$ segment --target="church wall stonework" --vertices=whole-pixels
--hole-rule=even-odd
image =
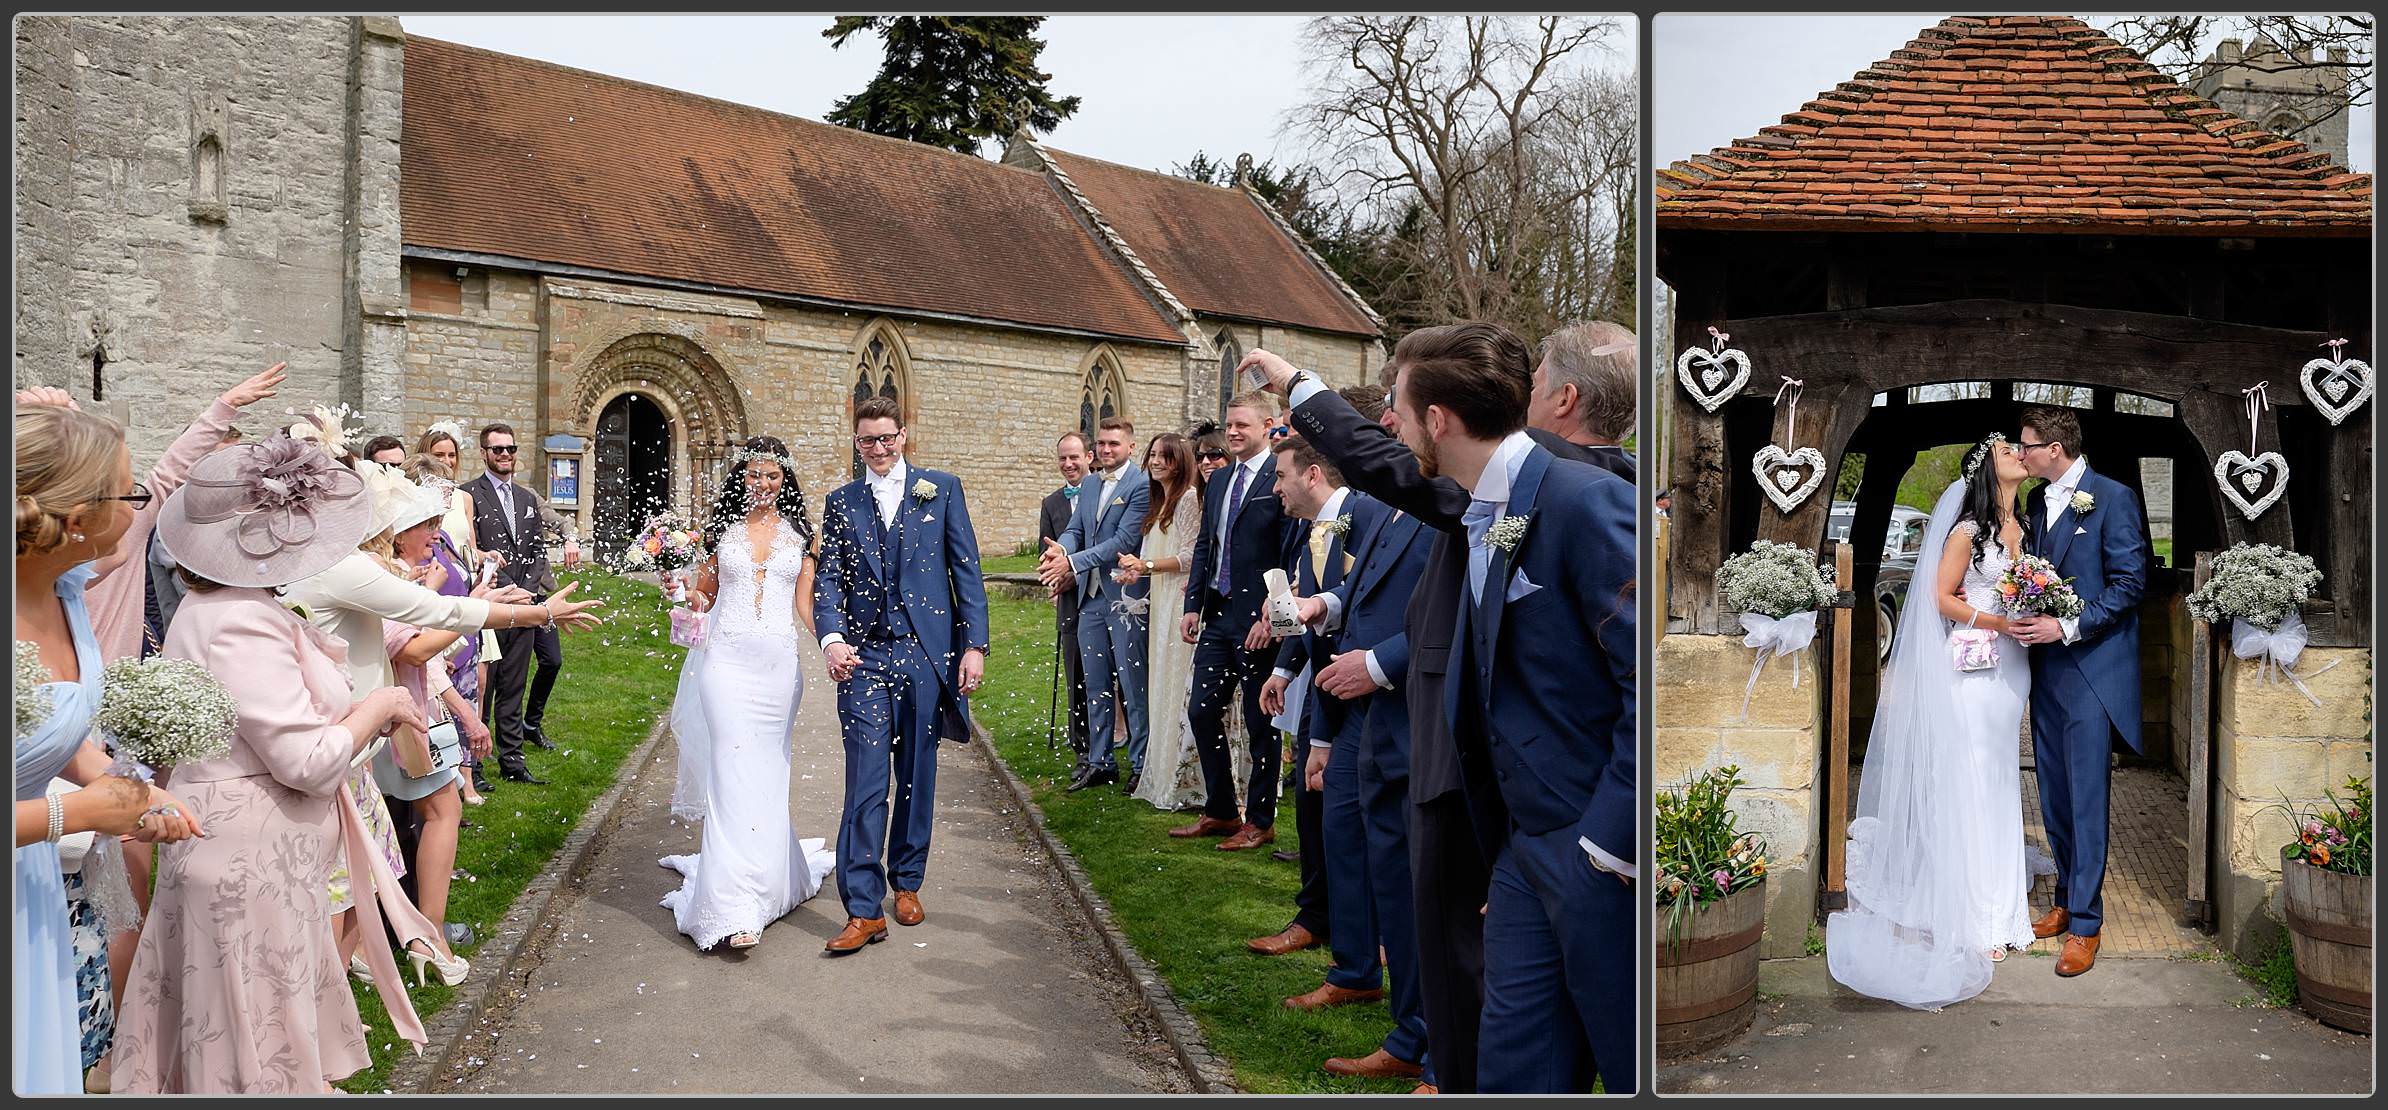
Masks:
[[[98,410],[124,414],[137,466],[146,467],[218,391],[274,362],[288,362],[290,378],[270,409],[242,422],[253,435],[284,421],[284,401],[391,404],[397,380],[396,327],[369,328],[359,319],[360,291],[395,290],[398,266],[395,140],[403,66],[396,40],[371,34],[364,19],[325,17],[168,18],[25,15],[15,22],[19,103],[17,136],[16,384],[60,386],[91,406],[98,360]]]

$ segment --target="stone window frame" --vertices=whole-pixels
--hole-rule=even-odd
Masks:
[[[1092,349],[1082,364],[1078,427],[1091,444],[1100,420],[1112,416],[1133,420],[1128,403],[1129,395],[1123,366],[1116,351],[1107,342]],[[1110,402],[1107,412],[1104,402],[1107,397]]]
[[[221,224],[228,221],[228,177],[230,163],[228,145],[228,99],[221,93],[195,91],[191,98],[191,128],[188,212],[191,219]]]
[[[869,396],[891,397],[898,404],[900,426],[909,430],[914,421],[912,358],[906,338],[893,320],[882,317],[868,322],[856,335],[846,361],[846,390],[848,402],[848,429],[855,406]],[[851,477],[860,478],[865,470],[860,456],[849,444]],[[911,442],[917,436],[907,435],[907,455],[911,454]]]
[[[1216,419],[1224,423],[1227,408],[1237,394],[1235,368],[1245,353],[1240,342],[1230,328],[1222,327],[1212,341],[1219,352],[1217,389],[1218,399]]]

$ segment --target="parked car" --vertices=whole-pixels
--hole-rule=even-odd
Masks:
[[[1922,547],[1929,514],[1903,505],[1893,505],[1873,590],[1877,605],[1879,659],[1886,660],[1891,650],[1900,612]],[[1853,502],[1835,501],[1831,506],[1827,537],[1837,542],[1847,542],[1854,525],[1855,506]]]

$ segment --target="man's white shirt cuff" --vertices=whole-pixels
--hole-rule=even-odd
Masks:
[[[1387,690],[1394,689],[1394,683],[1388,679],[1381,667],[1373,650],[1367,650],[1362,653],[1363,662],[1369,675],[1378,688]]]
[[[1297,408],[1309,399],[1326,390],[1326,386],[1314,376],[1305,374],[1296,380],[1288,395],[1289,407]]]
[[[2080,638],[2078,618],[2061,618],[2060,622],[2063,633],[2063,642],[2068,645],[2078,642]]]
[[[1339,630],[1342,622],[1342,601],[1337,595],[1330,593],[1314,594],[1322,603],[1325,608],[1325,613],[1319,624],[1322,631],[1331,632]]]
[[[1618,874],[1630,879],[1637,877],[1635,865],[1607,853],[1587,837],[1579,838],[1579,844],[1585,851],[1596,868]]]
[[[824,651],[831,645],[846,642],[841,632],[833,632],[822,636],[820,643]]]
[[[1286,680],[1289,682],[1296,677],[1296,672],[1291,671],[1281,668],[1275,668],[1272,673],[1275,677]]]
[[[1314,749],[1331,749],[1333,745],[1331,741],[1314,739],[1309,740],[1310,747]]]

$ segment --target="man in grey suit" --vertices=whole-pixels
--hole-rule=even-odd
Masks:
[[[461,485],[473,500],[476,538],[481,550],[503,556],[497,581],[531,591],[535,603],[546,601],[558,586],[546,552],[550,536],[561,540],[567,570],[579,564],[580,553],[575,532],[537,493],[513,481],[520,452],[511,426],[495,422],[482,430],[479,439],[484,465],[484,474]],[[498,631],[500,657],[491,669],[489,714],[502,778],[536,785],[546,782],[529,772],[523,748],[526,738],[543,749],[556,746],[542,731],[544,709],[562,665],[560,638],[552,625]],[[539,665],[535,678],[530,674],[534,655]],[[523,700],[526,681],[529,687],[528,705]]]
[[[1125,715],[1128,738],[1126,791],[1135,790],[1147,744],[1146,616],[1142,611],[1149,583],[1141,579],[1123,586],[1112,577],[1120,554],[1139,547],[1149,500],[1148,476],[1132,462],[1133,428],[1129,421],[1115,417],[1100,422],[1094,446],[1100,470],[1086,478],[1069,527],[1046,547],[1039,575],[1055,596],[1075,591],[1082,605],[1078,630],[1080,661],[1087,685],[1088,759],[1069,787],[1070,791],[1122,780],[1114,756],[1114,708]]]
[[[1068,736],[1078,759],[1073,774],[1084,770],[1088,751],[1085,710],[1087,693],[1077,645],[1077,628],[1081,608],[1079,591],[1065,591],[1053,597],[1062,676],[1068,690]],[[1064,433],[1056,442],[1056,463],[1064,485],[1047,495],[1040,507],[1038,546],[1040,552],[1068,528],[1091,460],[1087,436],[1076,430]]]

